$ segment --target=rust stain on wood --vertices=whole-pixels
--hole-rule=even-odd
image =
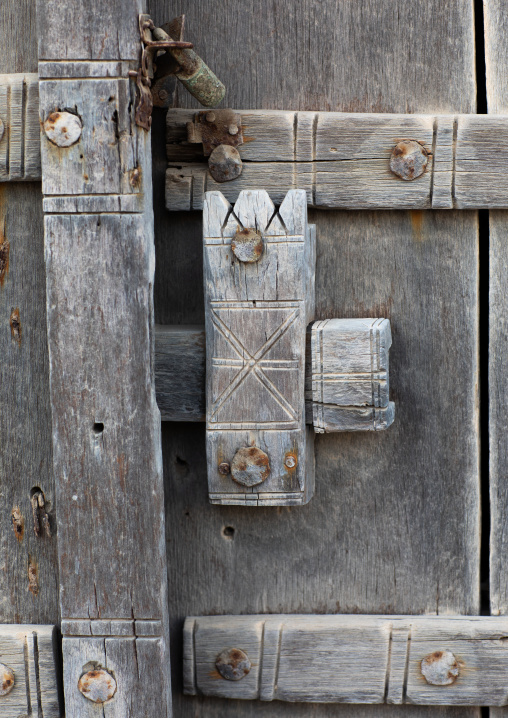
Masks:
[[[20,319],[20,315],[19,308],[16,307],[11,310],[10,321],[11,335],[12,339],[18,343],[18,345],[21,345],[22,335],[22,331]]]
[[[36,563],[34,559],[30,557],[28,568],[28,590],[33,594],[31,595],[37,596],[39,592],[38,573],[38,568]]]
[[[4,286],[5,279],[8,273],[9,265],[9,258],[10,246],[9,242],[5,236],[3,230],[0,234],[0,287]]]
[[[419,242],[423,241],[423,228],[424,216],[423,210],[412,210],[410,214],[413,236],[414,239]]]
[[[22,542],[24,535],[24,518],[21,513],[20,508],[16,506],[12,510],[11,514],[13,526],[14,533],[18,542]]]

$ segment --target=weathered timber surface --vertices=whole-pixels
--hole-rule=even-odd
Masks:
[[[0,625],[0,663],[9,668],[14,675],[14,686],[8,694],[0,696],[2,718],[18,718],[22,715],[44,718],[59,718],[63,713],[63,706],[59,706],[58,684],[57,677],[58,653],[56,643],[56,632],[54,626],[38,625],[16,625]],[[0,689],[4,688],[3,682]]]
[[[306,365],[305,372],[306,423],[312,425],[314,421],[313,412],[317,413],[319,431],[335,431],[378,430],[390,426],[395,416],[393,402],[389,402],[388,354],[391,337],[387,320],[346,320],[317,321],[307,327]],[[157,401],[163,421],[205,421],[205,351],[206,335],[205,328],[200,326],[155,325],[155,382]],[[314,375],[310,337],[313,327],[326,326],[326,345],[314,358],[315,370]],[[375,321],[383,328],[383,343],[377,344],[371,332],[371,323]],[[323,373],[325,363],[328,371]]]
[[[59,620],[55,500],[51,448],[51,415],[49,397],[49,376],[47,352],[43,223],[40,183],[4,183],[0,189],[0,532],[0,623],[57,624]],[[35,4],[8,0],[0,4],[0,30],[2,41],[0,73],[37,73]],[[31,495],[36,487],[43,492],[52,537],[47,536],[44,529],[37,537],[32,516]]]
[[[169,210],[202,209],[205,191],[220,190],[229,201],[235,202],[240,191],[264,186],[274,202],[281,202],[288,190],[297,188],[306,190],[309,206],[328,209],[470,209],[508,206],[508,180],[506,170],[508,159],[508,117],[477,115],[414,115],[262,111],[254,110],[240,112],[246,142],[238,147],[243,163],[243,172],[237,179],[219,184],[210,176],[201,145],[188,143],[186,126],[193,118],[193,111],[174,109],[167,113],[167,149],[169,164],[166,176],[166,205]],[[407,138],[417,140],[429,155],[425,173],[411,181],[404,181],[390,170],[390,158],[396,143]]]
[[[489,421],[490,493],[490,602],[491,614],[498,615],[508,615],[508,582],[506,572],[506,556],[508,549],[506,526],[508,519],[508,506],[507,493],[508,441],[506,429],[508,422],[508,396],[507,363],[508,340],[506,279],[508,275],[508,253],[506,245],[506,234],[508,230],[508,212],[496,211],[490,213],[489,220],[490,231],[489,246],[489,368],[488,385]],[[495,113],[508,111],[508,84],[506,75],[508,68],[508,45],[506,7],[501,0],[485,0],[484,5],[486,73],[488,110]],[[508,708],[491,709],[491,718],[507,718]]]
[[[34,73],[0,75],[0,182],[26,180],[40,180],[41,176],[40,141],[40,128],[38,116],[39,95],[38,88],[39,77]]]
[[[43,124],[55,113],[73,109],[83,127],[74,145],[61,148],[42,135],[43,190],[46,196],[45,242],[54,462],[58,508],[60,595],[63,632],[64,687],[67,713],[77,718],[96,715],[97,706],[78,691],[78,681],[90,663],[114,673],[117,692],[102,710],[110,717],[135,718],[142,714],[171,716],[167,584],[160,433],[160,415],[156,405],[153,374],[153,319],[152,296],[154,261],[150,135],[134,123],[136,87],[126,74],[139,63],[138,2],[134,1],[110,4],[86,2],[74,5],[65,23],[72,21],[72,31],[63,33],[63,25],[53,12],[59,3],[40,3],[40,13],[54,19],[54,25],[42,21],[39,48],[41,59],[60,61],[55,74],[45,65],[45,77],[40,84],[40,118]],[[112,78],[106,65],[86,62],[81,73],[69,57],[95,60],[97,40],[104,44],[103,58],[121,61],[122,77]],[[68,45],[69,37],[85,32],[86,48],[81,39]],[[151,632],[138,631],[139,622],[150,622]],[[111,198],[112,206],[104,205],[103,194]]]
[[[507,704],[506,676],[508,671],[508,655],[504,643],[508,627],[508,619],[491,617],[457,617],[377,616],[258,615],[254,616],[220,616],[187,618],[184,628],[184,689],[186,693],[229,698],[328,703],[402,704],[423,705],[502,706]],[[215,667],[217,656],[226,648],[235,647],[247,654],[252,667],[246,676],[234,681],[222,678]],[[434,667],[434,675],[427,673],[428,681],[422,673],[422,660]],[[447,671],[439,666],[449,659]]]
[[[203,224],[206,338],[207,446],[209,500],[216,504],[290,506],[305,504],[312,498],[314,487],[313,433],[305,425],[305,363],[306,329],[314,314],[313,280],[315,269],[315,235],[307,225],[307,204],[304,191],[290,191],[277,210],[264,190],[242,192],[233,208],[218,191],[206,195]],[[235,452],[248,448],[260,449],[267,456],[268,474],[263,466],[253,465],[247,484],[233,480]],[[241,261],[233,247],[240,229],[256,230],[263,246],[261,256],[255,261]],[[224,475],[218,470],[222,461],[231,464],[231,472]]]
[[[388,317],[392,324],[393,344],[390,354],[392,398],[397,402],[397,420],[387,433],[316,436],[316,494],[307,507],[277,510],[209,506],[203,478],[206,473],[204,425],[163,424],[163,449],[166,477],[171,604],[174,623],[175,712],[183,718],[309,718],[418,718],[478,718],[479,709],[405,706],[338,706],[249,702],[181,696],[181,626],[186,615],[295,612],[421,613],[425,612],[478,613],[478,466],[476,362],[477,346],[477,223],[474,213],[448,211],[435,213],[311,211],[309,220],[317,225],[316,317]],[[473,4],[459,0],[440,1],[368,0],[358,3],[313,0],[239,3],[224,0],[219,11],[199,0],[186,8],[186,36],[228,86],[227,107],[307,111],[457,113],[475,112]],[[157,212],[156,318],[159,323],[203,323],[200,213],[166,213],[159,193]],[[149,6],[157,24],[182,11],[176,2],[153,0]],[[156,194],[163,191],[165,169],[157,156]],[[178,88],[179,104],[200,108]],[[429,381],[437,379],[436,391],[428,392]],[[159,143],[164,142],[164,128],[160,128]]]

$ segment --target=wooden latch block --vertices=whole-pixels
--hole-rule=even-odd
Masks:
[[[36,716],[40,718],[60,718],[61,714],[58,695],[57,676],[57,664],[56,627],[44,625],[14,625],[2,624],[0,628],[0,715],[4,718],[18,718]]]
[[[252,616],[219,616],[187,618],[184,628],[184,693],[249,700],[331,703],[396,704],[470,706],[508,706],[508,618],[491,617],[316,615],[256,615]]]
[[[277,212],[267,193],[263,190],[242,192],[233,208],[218,191],[206,195],[203,221],[207,366],[207,458],[210,501],[217,504],[266,505],[297,505],[307,503],[313,494],[314,478],[313,435],[305,424],[305,352],[307,324],[314,318],[315,231],[307,224],[307,199],[304,191],[290,191]]]

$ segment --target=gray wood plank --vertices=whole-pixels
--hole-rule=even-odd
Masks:
[[[58,24],[42,23],[39,47],[44,59],[60,61],[60,78],[40,81],[40,117],[45,129],[41,139],[44,193],[52,200],[71,194],[82,201],[45,206],[54,212],[45,217],[45,247],[53,441],[59,540],[60,602],[64,629],[72,632],[63,636],[64,686],[67,712],[77,718],[96,715],[98,710],[106,716],[171,715],[166,559],[159,412],[156,406],[153,373],[153,285],[154,261],[150,134],[135,124],[135,83],[126,75],[140,60],[122,64],[123,77],[115,78],[76,73],[75,63],[67,63],[69,48]],[[137,0],[107,5],[85,2],[72,6],[71,18],[91,45],[90,55],[78,55],[79,59],[95,58],[93,30],[104,43],[104,56],[118,61],[136,57],[123,54],[138,45]],[[50,140],[56,113],[66,113],[65,127],[78,127],[74,143],[67,146]],[[102,704],[98,709],[93,694],[102,679],[110,690],[97,693]],[[97,195],[112,196],[114,208],[103,206]],[[129,197],[139,193],[144,202],[128,203]],[[142,629],[144,621],[150,622],[150,636]],[[50,17],[57,4],[51,2],[47,12]],[[43,2],[38,7],[43,14],[47,5]],[[82,624],[90,620],[89,634]]]
[[[313,432],[305,425],[305,355],[307,322],[313,319],[313,277],[315,269],[314,237],[307,224],[307,200],[302,190],[289,191],[277,212],[266,191],[243,191],[232,208],[219,191],[206,194],[203,227],[205,301],[208,481],[210,501],[215,504],[270,505],[303,505],[311,499],[314,491],[314,471]],[[249,253],[242,253],[238,230],[257,230],[257,240],[262,242],[261,256],[252,262]],[[219,469],[224,461],[231,467],[225,475]],[[262,452],[250,463],[247,452]]]
[[[385,316],[391,319],[393,336],[391,358],[393,398],[399,405],[397,421],[385,435],[317,436],[317,493],[306,508],[282,510],[209,507],[203,480],[206,471],[204,426],[163,424],[163,447],[166,475],[171,601],[174,619],[175,711],[183,718],[268,718],[333,717],[470,718],[479,714],[475,708],[313,706],[294,704],[227,701],[182,696],[180,628],[185,615],[285,612],[478,612],[478,458],[476,432],[476,219],[473,213],[310,212],[311,221],[317,225],[318,259],[316,290],[317,318]],[[226,0],[218,13],[203,1],[186,8],[188,37],[229,88],[225,103],[234,108],[379,112],[475,112],[472,3],[460,0],[438,1],[369,0],[362,3],[312,2],[250,2],[241,6]],[[156,318],[161,323],[203,323],[200,250],[200,214],[157,212]],[[177,3],[154,1],[149,5],[157,23],[180,11]],[[429,397],[428,380],[439,377],[438,391]],[[179,88],[179,104],[197,107]]]
[[[57,624],[59,620],[55,501],[51,446],[51,415],[49,399],[49,376],[47,352],[42,198],[39,183],[2,184],[0,191],[0,254],[0,315],[3,321],[0,336],[0,519],[0,550],[2,556],[0,576],[0,623]],[[0,73],[37,73],[37,44],[35,34],[35,3],[8,0],[0,4],[0,28],[2,43]],[[30,492],[37,487],[44,493],[52,536],[34,534]],[[11,317],[16,318],[19,311],[20,331],[11,332]]]
[[[506,280],[508,269],[508,252],[506,246],[506,234],[508,227],[508,212],[496,211],[489,214],[490,237],[489,246],[490,257],[489,262],[490,277],[489,294],[489,375],[488,379],[490,478],[490,608],[493,615],[508,615],[508,586],[505,557],[508,547],[505,528],[508,516],[508,503],[506,499],[508,455],[508,441],[506,436],[508,391],[506,364],[507,337],[506,316],[508,309],[506,293]],[[488,110],[490,114],[508,109],[508,85],[506,75],[508,67],[508,39],[506,33],[507,21],[505,4],[500,0],[485,0],[484,6],[486,77]],[[507,718],[508,708],[491,709],[492,718]]]
[[[503,643],[508,627],[508,619],[493,617],[458,617],[378,616],[258,615],[254,616],[230,616],[188,617],[184,627],[186,693],[220,697],[318,703],[340,703],[487,706],[504,706],[508,701],[506,686],[508,656]],[[228,649],[242,652],[243,672],[238,672],[235,680],[228,679],[217,667],[217,657]]]

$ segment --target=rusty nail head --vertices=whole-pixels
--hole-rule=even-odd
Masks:
[[[255,486],[265,481],[270,473],[269,456],[257,447],[252,446],[239,449],[236,453],[231,464],[231,474],[234,481],[244,486],[250,487]]]
[[[238,134],[238,126],[234,124],[230,124],[232,125],[229,125],[228,130],[229,134],[233,136],[237,134]]]
[[[236,648],[224,649],[217,657],[215,664],[218,672],[225,680],[234,681],[242,680],[251,670],[251,662],[247,655],[243,650]]]
[[[295,456],[289,453],[286,457],[285,462],[285,466],[290,469],[291,469],[295,468],[297,464],[297,460]]]
[[[82,674],[78,682],[78,688],[85,698],[95,703],[104,703],[110,700],[114,695],[117,689],[116,681],[113,675],[108,671],[97,664],[97,667],[91,669]]]
[[[233,180],[237,178],[241,175],[243,167],[240,155],[236,148],[226,145],[221,144],[213,150],[209,158],[208,163],[210,173],[215,181],[221,183]]]
[[[402,140],[393,148],[390,160],[390,167],[391,171],[403,180],[410,181],[418,178],[424,173],[428,162],[428,153],[421,143],[415,140]]]
[[[235,256],[241,261],[247,263],[251,263],[259,261],[263,253],[264,245],[261,234],[254,229],[244,228],[236,232],[231,241],[231,248]]]
[[[221,475],[228,475],[230,472],[230,464],[227,462],[221,462],[218,467],[218,470]]]
[[[8,666],[0,662],[0,697],[8,695],[12,691],[15,682],[15,678],[13,670]]]
[[[440,650],[427,655],[421,662],[421,672],[429,685],[442,686],[451,685],[456,681],[460,671],[458,662],[453,653],[447,650]]]
[[[213,112],[207,112],[206,115],[206,120],[211,123],[215,121],[216,117],[215,113]]]
[[[44,124],[44,130],[48,140],[57,146],[64,148],[72,146],[79,140],[82,130],[82,123],[78,116],[68,112],[53,112],[47,119]]]

